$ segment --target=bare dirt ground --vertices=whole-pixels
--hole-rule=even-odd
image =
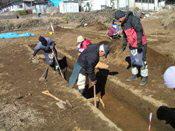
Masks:
[[[96,31],[96,33],[79,29],[78,31],[72,30],[67,30],[65,31],[61,30],[55,34],[60,37],[55,38],[58,44],[58,48],[62,48],[66,52],[75,59],[76,55],[75,50],[76,36],[81,34],[89,38],[94,42],[104,42],[112,47],[112,51],[107,60],[103,60],[109,63],[110,67],[110,72],[118,72],[117,76],[108,76],[116,81],[119,80],[123,83],[127,84],[129,88],[134,91],[138,91],[138,95],[140,95],[141,99],[144,99],[144,95],[147,97],[149,102],[157,100],[154,104],[157,106],[163,104],[173,105],[174,94],[171,90],[165,89],[161,76],[165,69],[170,65],[174,63],[172,60],[150,48],[148,50],[148,61],[150,70],[149,83],[146,87],[142,87],[138,86],[139,80],[131,84],[125,82],[125,79],[130,76],[130,71],[126,69],[127,65],[127,62],[125,62],[125,58],[128,54],[128,51],[120,53],[121,46],[120,41],[112,41],[112,42],[105,37],[100,35]],[[106,116],[117,123],[125,130],[144,130],[147,125],[147,120],[138,114],[138,112],[141,112],[142,108],[148,112],[156,112],[156,108],[152,109],[148,106],[144,106],[144,102],[139,105],[136,104],[137,112],[135,108],[131,109],[134,103],[139,103],[140,100],[132,101],[132,103],[127,102],[121,97],[126,97],[127,100],[132,99],[132,97],[127,97],[126,91],[122,96],[118,90],[118,94],[114,92],[114,88],[110,89],[112,87],[109,83],[106,87],[106,93],[103,99],[107,105],[109,109],[103,110]],[[172,130],[171,128],[165,127],[161,129],[160,127],[156,127],[152,130]],[[127,104],[120,105],[124,100]],[[117,96],[121,99],[116,100]],[[66,40],[63,38],[69,38]],[[140,113],[144,115],[144,112]],[[129,107],[127,106],[129,103]],[[138,121],[140,122],[138,125]]]
[[[94,23],[84,28],[80,27],[81,28],[75,28],[76,27],[79,23],[59,23],[59,26],[55,22],[55,34],[51,36],[47,35],[49,24],[41,28],[29,28],[26,30],[39,35],[49,36],[56,41],[58,49],[62,56],[67,56],[69,68],[71,69],[77,57],[76,46],[76,38],[78,35],[82,35],[92,40],[93,43],[103,42],[110,45],[111,49],[111,53],[107,59],[101,59],[110,65],[108,78],[101,72],[97,70],[97,75],[100,75],[100,83],[104,80],[104,85],[102,84],[99,88],[103,88],[104,93],[103,96],[103,100],[106,105],[106,109],[99,108],[105,115],[122,129],[126,131],[142,131],[147,130],[148,124],[148,116],[150,112],[153,112],[153,125],[152,130],[157,131],[169,131],[173,130],[170,126],[166,125],[162,122],[158,121],[156,117],[156,109],[162,105],[174,106],[174,98],[175,92],[164,87],[162,75],[166,68],[171,65],[174,65],[174,33],[175,28],[165,28],[162,25],[162,19],[156,19],[144,19],[143,22],[144,28],[149,40],[148,45],[149,82],[147,86],[143,87],[139,86],[139,79],[133,83],[128,83],[124,80],[130,75],[130,70],[126,69],[128,65],[125,59],[129,54],[128,48],[125,52],[121,52],[121,40],[109,40],[105,35],[106,29],[102,23]],[[2,93],[1,97],[3,100],[2,105],[7,107],[6,112],[9,112],[9,102],[13,112],[18,110],[17,106],[21,105],[21,110],[25,107],[29,107],[30,111],[26,110],[26,114],[37,114],[37,117],[31,115],[33,118],[23,115],[24,117],[20,118],[21,114],[17,113],[13,116],[8,116],[2,108],[2,110],[4,115],[2,125],[3,128],[11,128],[15,130],[20,129],[30,129],[30,127],[34,128],[32,122],[39,121],[36,127],[39,130],[59,129],[64,130],[70,130],[80,128],[80,129],[99,130],[109,130],[109,128],[98,123],[94,117],[86,107],[80,105],[81,101],[72,94],[67,96],[67,89],[62,88],[59,91],[58,86],[65,87],[66,81],[62,81],[57,75],[51,74],[48,81],[45,83],[39,83],[37,79],[32,76],[39,78],[44,67],[44,65],[40,67],[38,65],[34,65],[30,63],[25,63],[29,58],[29,56],[25,54],[25,50],[22,45],[15,45],[19,43],[32,45],[37,42],[37,37],[33,37],[31,38],[27,38],[9,41],[3,40],[5,44],[1,57],[3,62],[0,66],[3,72],[5,69],[5,76],[1,82],[6,84],[2,89]],[[75,110],[69,109],[66,111],[61,111],[56,108],[55,103],[40,93],[43,89],[47,89],[64,99],[69,99],[72,103],[76,105]],[[14,117],[18,119],[16,126],[13,126],[9,119]],[[6,56],[10,56],[8,59],[13,58],[11,62],[13,65],[9,64]],[[60,114],[58,121],[54,114]],[[25,121],[33,121],[25,126]],[[58,27],[74,28],[74,29],[65,29]],[[13,74],[9,77],[8,73],[12,72]],[[15,105],[13,105],[14,101],[19,102]],[[25,98],[19,99],[21,95]],[[12,50],[11,53],[5,50]],[[9,46],[9,42],[14,44]],[[97,124],[92,124],[95,120]],[[15,73],[16,78],[12,77]],[[19,52],[13,49],[19,49]],[[32,101],[36,101],[32,105]],[[48,105],[45,108],[44,104]],[[12,83],[11,86],[7,84]],[[101,90],[97,92],[101,93]],[[50,108],[51,105],[54,108]],[[77,121],[74,123],[71,121]],[[52,78],[54,76],[57,78]],[[26,105],[27,102],[29,106]]]
[[[41,75],[45,67],[44,63],[35,64],[31,63],[30,57],[30,53],[27,48],[20,43],[25,39],[19,40],[8,40],[4,42],[1,42],[0,49],[1,47],[0,58],[1,63],[0,66],[0,87],[1,91],[0,96],[0,129],[5,130],[19,131],[20,130],[84,130],[118,130],[113,123],[108,122],[108,120],[95,109],[84,100],[80,96],[77,92],[66,88],[66,82],[56,73],[50,70],[48,79],[45,83],[41,83],[37,80]],[[72,108],[68,107],[66,110],[62,110],[55,105],[56,101],[55,100],[44,95],[41,92],[47,89],[55,95],[64,100],[69,100],[73,107]]]

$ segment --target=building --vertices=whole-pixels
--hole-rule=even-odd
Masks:
[[[64,0],[60,2],[59,7],[61,13],[75,13],[80,11],[79,6],[79,1],[77,0]]]
[[[1,11],[1,12],[14,11],[25,10],[29,9],[33,6],[34,0],[24,0],[20,2],[11,2],[7,3],[7,5],[2,8]]]
[[[141,9],[146,11],[150,10],[153,11],[157,11],[162,8],[166,6],[165,5],[166,0],[114,0],[114,4],[115,2],[114,6],[117,10],[117,8],[124,9],[129,9],[137,7]]]
[[[45,12],[45,11],[47,7],[46,8],[47,2],[44,0],[40,0],[39,2],[35,2],[35,0],[22,0],[18,2],[10,2],[5,5],[5,6],[0,9],[0,11],[1,13],[11,11],[15,11],[26,10],[30,10],[34,13],[41,13]]]
[[[143,10],[152,10],[157,11],[166,6],[165,5],[166,0],[135,0],[135,2],[134,6],[137,7],[138,7]]]
[[[82,6],[84,9],[85,10],[90,7],[91,12],[92,11],[95,10],[100,10],[106,8],[122,9],[126,9],[133,8],[137,7],[143,10],[152,10],[157,11],[162,8],[165,7],[166,0],[83,0],[82,5]],[[88,6],[85,5],[87,4]]]

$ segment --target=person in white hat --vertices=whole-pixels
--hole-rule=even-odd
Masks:
[[[96,82],[95,68],[97,64],[99,61],[100,57],[104,57],[103,56],[107,57],[107,54],[108,56],[110,49],[109,51],[109,46],[104,44],[98,45],[100,44],[91,44],[87,49],[82,52],[78,58],[77,62],[75,63],[73,71],[69,79],[69,87],[71,87],[75,85],[77,82],[78,90],[82,95],[85,93],[86,80],[86,76],[88,76],[90,78],[92,85],[95,85],[97,81]]]
[[[91,43],[91,41],[85,38],[82,37],[84,36],[78,36],[77,39],[77,49],[79,53],[82,53]]]
[[[163,76],[164,80],[164,83],[168,88],[175,89],[175,66],[172,66],[168,67]]]

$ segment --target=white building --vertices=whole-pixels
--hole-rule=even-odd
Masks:
[[[74,13],[79,12],[79,5],[78,0],[65,0],[61,2],[60,1],[59,8],[61,13]]]
[[[153,10],[157,11],[166,6],[165,5],[166,0],[135,0],[135,2],[134,7],[138,7],[143,10]]]
[[[91,7],[91,10],[100,10],[105,8],[106,7],[112,7],[116,9],[126,9],[133,8],[137,7],[143,10],[153,10],[157,11],[163,7],[165,7],[165,1],[167,0],[85,0],[83,1],[83,5],[85,5],[84,2],[85,3],[89,2]]]
[[[35,4],[34,0],[24,0],[21,2],[16,2],[10,3],[0,10],[1,13],[10,11],[14,11],[27,10],[32,10],[33,13],[41,13],[45,12],[45,11],[47,7],[47,6],[44,2],[36,3]]]
[[[34,1],[35,0],[24,0],[21,2],[16,2],[10,3],[5,7],[1,9],[1,12],[12,11],[26,10],[31,8]]]
[[[111,7],[111,1],[109,0],[90,0],[91,9],[92,11],[95,10],[100,10],[105,8],[106,7]]]

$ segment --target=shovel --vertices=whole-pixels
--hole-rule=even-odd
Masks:
[[[97,107],[97,103],[96,96],[96,86],[95,85],[93,86],[94,92],[94,106]]]
[[[56,105],[61,109],[66,109],[66,105],[67,105],[72,108],[72,106],[68,100],[64,101],[51,94],[48,90],[46,90],[41,93],[51,97],[59,102],[56,103]]]
[[[64,76],[60,67],[59,63],[55,54],[54,50],[52,48],[52,50],[56,64],[57,64],[59,70],[62,77],[63,79],[64,77]]]
[[[42,75],[39,79],[40,82],[42,82],[46,80],[48,73],[49,67],[47,67]]]

